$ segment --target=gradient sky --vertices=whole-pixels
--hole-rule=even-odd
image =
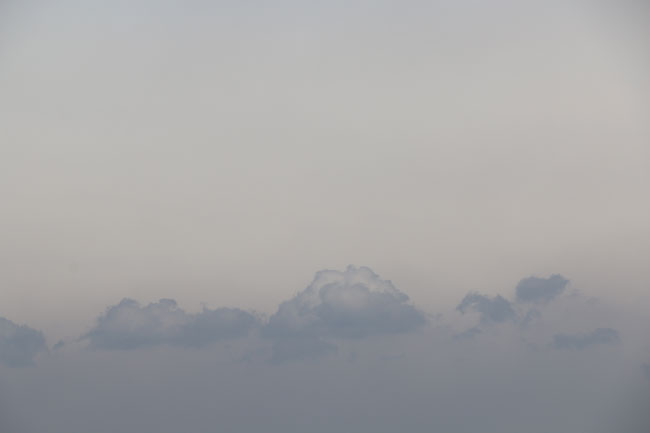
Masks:
[[[650,323],[650,8],[642,1],[254,1],[4,1],[0,4],[0,424],[8,433],[169,432],[392,431],[585,432],[632,420],[647,431],[636,407],[650,407],[650,340],[644,334]]]

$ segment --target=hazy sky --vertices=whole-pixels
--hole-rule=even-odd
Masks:
[[[0,424],[8,433],[169,432],[332,431],[541,432],[586,432],[636,415],[605,414],[599,408],[650,407],[650,339],[643,334],[650,321],[650,8],[642,1],[252,1],[24,1],[0,0]]]

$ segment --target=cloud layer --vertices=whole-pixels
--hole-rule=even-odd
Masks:
[[[190,314],[180,308],[173,299],[162,299],[144,306],[128,298],[110,307],[98,317],[93,327],[78,339],[93,349],[116,350],[129,350],[165,345],[177,347],[200,348],[218,341],[246,337],[254,329],[258,329],[262,337],[271,344],[271,362],[282,362],[290,360],[313,359],[337,353],[339,341],[357,341],[371,337],[405,334],[422,327],[427,323],[426,314],[409,303],[408,295],[396,288],[391,281],[383,279],[369,268],[349,266],[345,271],[325,270],[316,273],[312,282],[303,290],[280,304],[276,312],[265,322],[249,312],[235,308],[203,309],[200,313]],[[448,337],[453,341],[478,338],[495,325],[516,324],[519,333],[523,333],[540,320],[564,290],[569,280],[556,273],[548,278],[529,277],[521,280],[515,288],[515,302],[497,294],[493,296],[471,292],[462,299],[455,309],[462,314],[476,313],[479,319],[477,323],[463,331],[453,333]],[[0,319],[0,363],[13,366],[32,364],[36,353],[47,350],[42,332],[24,326],[19,326],[5,319]],[[612,344],[620,340],[619,331],[610,327],[598,327],[593,331],[583,334],[564,334],[561,326],[552,334],[545,334],[546,342],[537,342],[558,349],[583,349],[593,345]],[[60,350],[64,344],[60,342],[54,348]],[[530,308],[525,305],[530,302],[536,304]]]
[[[201,347],[219,340],[238,338],[246,336],[258,323],[258,319],[251,314],[240,309],[220,308],[214,310],[206,309],[196,314],[189,314],[177,306],[175,300],[163,299],[143,307],[136,300],[124,299],[119,304],[109,307],[105,313],[97,319],[95,327],[81,338],[89,341],[92,348],[103,349],[118,349],[125,350],[166,344],[174,346]]]
[[[638,344],[626,325],[580,296],[545,296],[543,302],[521,302],[496,294],[467,293],[456,307],[431,319],[410,303],[407,295],[369,269],[350,267],[342,271],[318,271],[310,285],[284,302],[266,322],[243,310],[234,308],[205,309],[189,314],[169,298],[143,305],[129,298],[109,307],[74,345],[57,343],[49,356],[39,358],[38,367],[24,372],[14,369],[3,378],[0,409],[0,431],[86,432],[99,425],[107,432],[172,432],[184,430],[189,420],[195,420],[195,431],[206,431],[218,423],[231,432],[259,431],[300,432],[317,425],[317,431],[463,431],[543,433],[549,431],[596,433],[603,420],[593,417],[622,397],[614,390],[625,385],[619,377],[638,385],[646,357],[629,360],[616,344],[624,333],[626,344]],[[0,323],[0,356],[4,365],[30,365],[39,351],[46,350],[43,334],[2,319]],[[65,388],[65,398],[52,402],[49,394]],[[15,416],[14,425],[3,421],[2,409]],[[648,422],[641,418],[638,429],[622,429],[641,433]],[[635,400],[641,406],[647,402],[642,395]],[[13,425],[29,426],[21,431]],[[225,339],[229,344],[212,344]],[[586,333],[565,332],[578,329]]]
[[[41,332],[24,325],[18,325],[7,319],[0,317],[0,363],[10,367],[17,367],[33,365],[36,355],[47,350],[44,336]]]

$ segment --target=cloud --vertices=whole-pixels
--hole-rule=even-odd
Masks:
[[[143,307],[136,300],[124,299],[117,305],[109,307],[105,313],[97,319],[95,327],[81,338],[89,340],[91,348],[127,350],[164,344],[187,347],[201,347],[219,340],[236,338],[246,336],[252,328],[258,325],[258,320],[251,314],[240,309],[220,308],[214,310],[206,309],[196,314],[189,314],[177,306],[176,301],[169,299],[163,299]]]
[[[391,281],[383,280],[367,267],[356,268],[350,265],[344,272],[328,270],[318,272],[310,285],[291,299],[282,303],[275,314],[270,317],[268,325],[264,328],[264,335],[271,337],[289,337],[302,336],[352,338],[361,338],[373,335],[405,333],[423,325],[426,321],[424,314],[408,303],[408,296],[394,287]]]
[[[427,319],[423,313],[408,303],[408,296],[396,288],[391,281],[382,279],[369,268],[349,266],[345,271],[324,270],[317,273],[309,286],[289,300],[282,303],[262,331],[263,336],[275,340],[275,349],[288,353],[295,352],[304,355],[303,350],[312,350],[320,354],[330,352],[319,342],[326,338],[358,339],[376,335],[400,334],[411,331],[425,324]],[[294,343],[298,346],[289,350]]]
[[[516,321],[517,315],[510,302],[506,299],[499,295],[491,298],[489,296],[476,293],[468,293],[456,308],[459,311],[464,314],[471,309],[481,314],[481,323],[501,323],[510,320]]]
[[[521,280],[516,287],[516,300],[520,302],[526,302],[545,303],[550,301],[563,292],[570,281],[557,273],[547,278],[530,277]]]
[[[587,334],[555,334],[553,342],[553,346],[558,349],[583,349],[593,345],[606,344],[614,344],[620,341],[620,336],[617,330],[610,328],[599,328]]]
[[[47,350],[45,339],[41,332],[24,325],[18,325],[7,319],[0,317],[0,363],[10,367],[19,367],[33,365],[35,356],[39,353]]]

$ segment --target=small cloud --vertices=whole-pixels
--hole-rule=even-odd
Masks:
[[[518,318],[510,302],[506,299],[499,295],[492,297],[476,293],[468,293],[456,308],[459,311],[464,315],[469,309],[480,313],[481,317],[481,322],[485,324],[490,323],[501,323],[510,320],[514,321]]]
[[[258,325],[258,320],[251,314],[240,309],[220,308],[213,310],[205,308],[200,313],[190,314],[179,308],[174,300],[164,299],[143,307],[136,300],[124,299],[117,305],[109,307],[105,313],[97,319],[96,327],[80,338],[89,340],[91,348],[125,350],[166,344],[174,346],[193,347],[201,347],[219,340],[230,339],[246,336],[252,328]]]
[[[10,367],[20,367],[33,365],[36,355],[47,350],[45,339],[41,332],[24,325],[18,325],[7,319],[0,317],[0,363]]]
[[[524,302],[545,303],[550,301],[565,291],[569,280],[558,274],[554,274],[548,278],[529,277],[521,280],[516,287],[516,300],[520,302]]]
[[[556,349],[571,349],[580,350],[594,345],[609,344],[609,345],[617,343],[620,341],[620,336],[617,330],[610,328],[599,328],[587,334],[557,334],[554,336],[553,345]]]

